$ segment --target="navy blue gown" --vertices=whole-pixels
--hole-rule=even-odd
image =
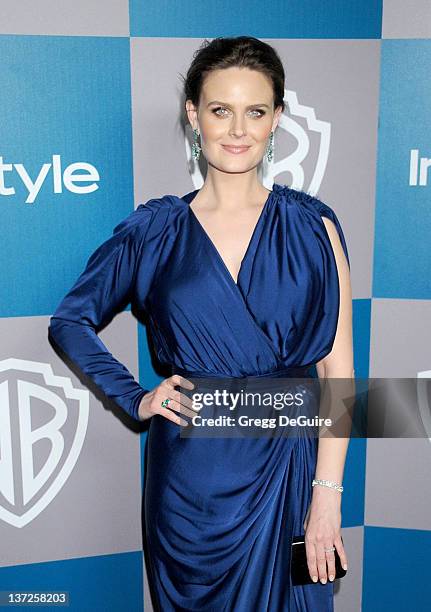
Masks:
[[[66,354],[116,403],[137,420],[140,400],[146,391],[102,343],[96,333],[130,300],[138,315],[147,315],[148,327],[159,361],[186,377],[271,377],[308,376],[309,368],[332,350],[339,315],[339,283],[335,259],[322,216],[334,221],[348,262],[348,252],[342,229],[333,210],[317,198],[275,182],[257,222],[235,282],[217,250],[189,206],[198,189],[180,197],[168,194],[140,205],[114,229],[113,235],[90,256],[87,266],[50,319],[50,335]],[[150,576],[160,611],[244,612],[248,611],[332,612],[334,583],[292,586],[290,579],[290,547],[292,535],[304,533],[303,524],[311,498],[311,481],[315,474],[318,439],[311,437],[197,439],[180,436],[180,426],[159,415],[154,415],[149,427],[145,508],[150,560]]]

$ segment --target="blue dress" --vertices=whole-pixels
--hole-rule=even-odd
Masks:
[[[349,265],[347,247],[341,226],[333,210],[317,198],[275,182],[257,222],[235,282],[217,250],[189,206],[198,189],[180,197],[168,194],[140,205],[114,229],[113,235],[90,256],[87,266],[51,317],[49,331],[54,342],[111,398],[136,420],[140,400],[146,391],[104,345],[96,334],[130,301],[139,316],[147,316],[148,330],[160,361],[186,377],[271,377],[307,375],[310,367],[330,352],[335,338],[339,309],[339,283],[335,259],[322,215],[335,223]],[[333,583],[292,586],[290,579],[290,548],[292,535],[304,533],[303,523],[309,505],[317,457],[317,439],[304,437],[199,439],[180,437],[180,426],[159,415],[152,416],[148,436],[145,506],[150,578],[159,609],[163,612],[177,611],[246,612],[329,612],[333,610]]]

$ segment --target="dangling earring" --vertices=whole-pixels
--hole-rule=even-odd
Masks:
[[[198,140],[199,133],[197,129],[193,129],[194,139],[192,146],[192,156],[195,161],[198,161],[200,156],[201,150]]]
[[[269,139],[269,143],[266,150],[267,160],[269,162],[271,162],[273,160],[274,148],[273,143],[274,137],[274,133],[275,132],[271,131]]]

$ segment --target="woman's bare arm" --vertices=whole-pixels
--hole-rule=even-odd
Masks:
[[[340,290],[340,300],[338,324],[332,351],[316,365],[319,378],[354,379],[352,317],[352,294],[350,272],[346,257],[342,248],[338,233],[332,221],[327,218],[323,218],[333,249],[337,265]],[[315,478],[320,479],[332,480],[341,483],[343,476],[345,460],[349,439],[337,437],[333,438],[325,436],[320,438]],[[347,386],[340,380],[333,387],[338,398],[343,392],[343,387]],[[340,430],[335,428],[335,431],[339,434]],[[314,488],[320,491],[321,487]]]
[[[333,400],[334,394],[330,394],[327,407],[331,415],[345,416],[344,404],[332,405],[346,392],[351,392],[354,376],[352,325],[352,296],[349,266],[336,228],[332,220],[322,217],[330,239],[337,264],[340,292],[339,314],[336,334],[331,352],[315,365],[319,378],[338,379],[332,387],[335,392],[335,400]],[[347,558],[341,538],[341,494],[335,489],[319,485],[313,487],[312,500],[303,526],[306,530],[307,558],[310,575],[324,582],[334,579],[335,573],[334,555],[326,556],[323,549],[335,545],[343,566],[347,569]],[[334,426],[333,435],[326,434],[319,437],[318,451],[315,478],[342,483],[345,462],[349,441],[348,430],[345,437],[340,437],[341,427]]]

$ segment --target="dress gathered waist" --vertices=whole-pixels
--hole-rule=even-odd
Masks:
[[[194,371],[181,368],[175,365],[172,365],[172,375],[178,374],[186,378],[188,377],[195,378],[193,377],[204,378],[223,378],[236,379],[240,380],[245,379],[276,378],[280,378],[284,377],[289,378],[294,378],[311,377],[309,370],[311,366],[298,366],[284,367],[261,374],[251,375],[247,375],[239,377],[233,377],[223,373],[218,373],[195,370]]]

